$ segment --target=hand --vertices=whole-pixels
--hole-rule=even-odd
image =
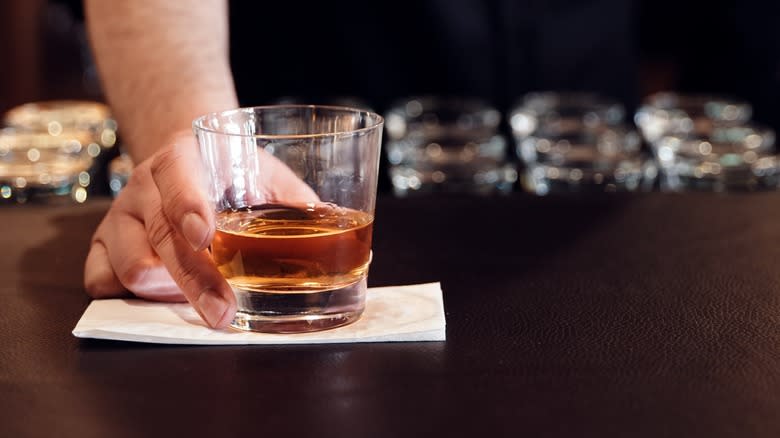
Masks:
[[[88,294],[94,298],[122,297],[130,293],[141,298],[160,301],[189,301],[204,320],[212,327],[224,327],[233,319],[236,309],[235,298],[228,284],[215,267],[206,249],[212,240],[215,230],[214,212],[202,190],[203,185],[195,179],[202,173],[195,170],[201,168],[197,144],[191,132],[184,132],[175,137],[171,145],[138,165],[135,169],[127,185],[116,199],[95,233],[85,266],[85,284]],[[288,168],[273,156],[265,153],[263,178],[259,183],[263,190],[262,197],[267,201],[290,199],[316,200],[315,193]]]
[[[191,170],[200,168],[196,141],[191,133],[182,133],[175,138],[173,144],[136,166],[128,183],[114,202],[93,236],[92,243],[85,265],[85,288],[92,298],[105,298],[125,295],[129,292],[141,298],[162,301],[189,301],[204,320],[212,327],[224,327],[233,319],[236,307],[235,299],[229,286],[212,262],[206,250],[215,231],[214,215],[199,184],[194,181],[198,173]]]

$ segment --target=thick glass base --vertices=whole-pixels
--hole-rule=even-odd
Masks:
[[[279,291],[271,292],[259,292],[233,288],[237,300],[238,310],[230,326],[242,330],[272,333],[299,333],[319,331],[343,326],[358,320],[364,309],[367,286],[365,277],[359,281],[343,288],[303,293]]]

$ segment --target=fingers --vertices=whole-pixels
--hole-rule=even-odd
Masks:
[[[296,175],[289,167],[276,157],[264,150],[259,149],[261,168],[258,173],[259,180],[258,185],[265,194],[269,203],[296,203],[319,202],[319,198],[312,188]]]
[[[85,284],[90,295],[97,298],[120,296],[129,290],[141,298],[169,301],[187,299],[210,326],[220,328],[229,324],[236,312],[236,299],[229,285],[219,272],[206,251],[215,231],[213,209],[196,178],[202,175],[199,154],[194,137],[179,137],[178,143],[160,152],[152,159],[136,167],[130,181],[116,201],[96,233],[85,267]],[[267,152],[263,157],[260,185],[262,190],[272,195],[273,200],[285,202],[316,202],[319,198],[291,169]]]
[[[214,222],[212,209],[202,191],[202,186],[197,179],[203,176],[196,143],[194,137],[179,137],[178,142],[155,156],[151,164],[151,173],[157,190],[159,191],[163,213],[178,234],[184,237],[194,251],[199,251],[205,249],[213,238],[214,230]]]
[[[111,220],[106,222],[106,227],[100,229],[96,235],[96,240],[103,243],[108,250],[108,258],[116,276],[124,287],[138,297],[157,301],[180,302],[186,299],[160,259],[155,253],[148,242],[144,225],[135,217],[126,213],[120,204],[115,212],[108,216]]]
[[[85,263],[84,278],[85,287],[88,295],[93,298],[97,299],[121,297],[127,295],[127,291],[117,277],[109,261],[107,250],[104,244],[99,241],[93,241]]]
[[[219,272],[206,251],[214,232],[212,209],[194,179],[199,173],[196,166],[198,157],[193,140],[188,139],[162,151],[153,158],[136,167],[128,184],[116,200],[95,234],[85,268],[85,285],[90,295],[97,298],[119,296],[129,290],[139,297],[161,301],[176,301],[186,298],[210,326],[220,328],[229,324],[236,312],[235,298],[230,287]]]
[[[126,195],[116,201],[96,231],[85,266],[85,284],[88,294],[94,298],[105,298],[126,296],[130,292],[139,297],[159,301],[172,301],[177,303],[186,299],[149,244],[143,224],[126,209]]]
[[[236,310],[236,302],[232,291],[225,280],[214,265],[207,251],[194,251],[191,245],[177,230],[168,216],[163,210],[162,198],[155,195],[157,191],[152,191],[143,201],[143,220],[148,240],[187,299],[210,326],[218,328],[227,326],[234,317]],[[182,190],[186,190],[185,183],[175,180],[169,175],[163,175],[167,167],[160,167],[157,176],[171,184],[180,184]]]

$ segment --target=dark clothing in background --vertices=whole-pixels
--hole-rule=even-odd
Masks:
[[[713,93],[734,96],[748,101],[754,106],[754,119],[771,125],[780,131],[780,38],[777,28],[780,23],[780,3],[776,0],[698,0],[682,2],[678,0],[642,0],[640,10],[640,54],[645,59],[662,60],[674,65],[676,78],[674,89],[691,93]]]
[[[518,97],[529,90],[596,90],[633,106],[639,97],[638,61],[660,61],[670,67],[671,88],[683,92],[729,94],[753,103],[757,119],[780,129],[780,39],[776,29],[780,19],[780,3],[776,0],[410,0],[370,2],[351,0],[323,1],[280,0],[272,1],[230,0],[232,65],[242,105],[268,104],[284,96],[313,101],[339,96],[360,97],[380,111],[393,99],[414,94],[481,95],[504,110]],[[82,16],[80,0],[51,0],[68,4]]]
[[[243,106],[270,103],[281,97],[293,97],[311,101],[324,100],[334,96],[349,96],[361,98],[378,110],[384,109],[392,100],[410,95],[428,94],[482,97],[504,109],[526,92],[534,90],[575,90],[598,91],[633,105],[638,98],[634,0],[406,0],[387,2],[342,0],[331,2],[305,2],[295,1],[263,2],[231,1],[231,57],[237,89]]]

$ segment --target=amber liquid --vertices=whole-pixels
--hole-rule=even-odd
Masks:
[[[346,287],[365,278],[369,266],[373,217],[369,214],[328,204],[321,203],[294,206],[273,204],[255,206],[240,210],[219,213],[217,217],[217,230],[211,246],[212,256],[219,270],[232,286],[247,291],[271,293],[313,293]]]

